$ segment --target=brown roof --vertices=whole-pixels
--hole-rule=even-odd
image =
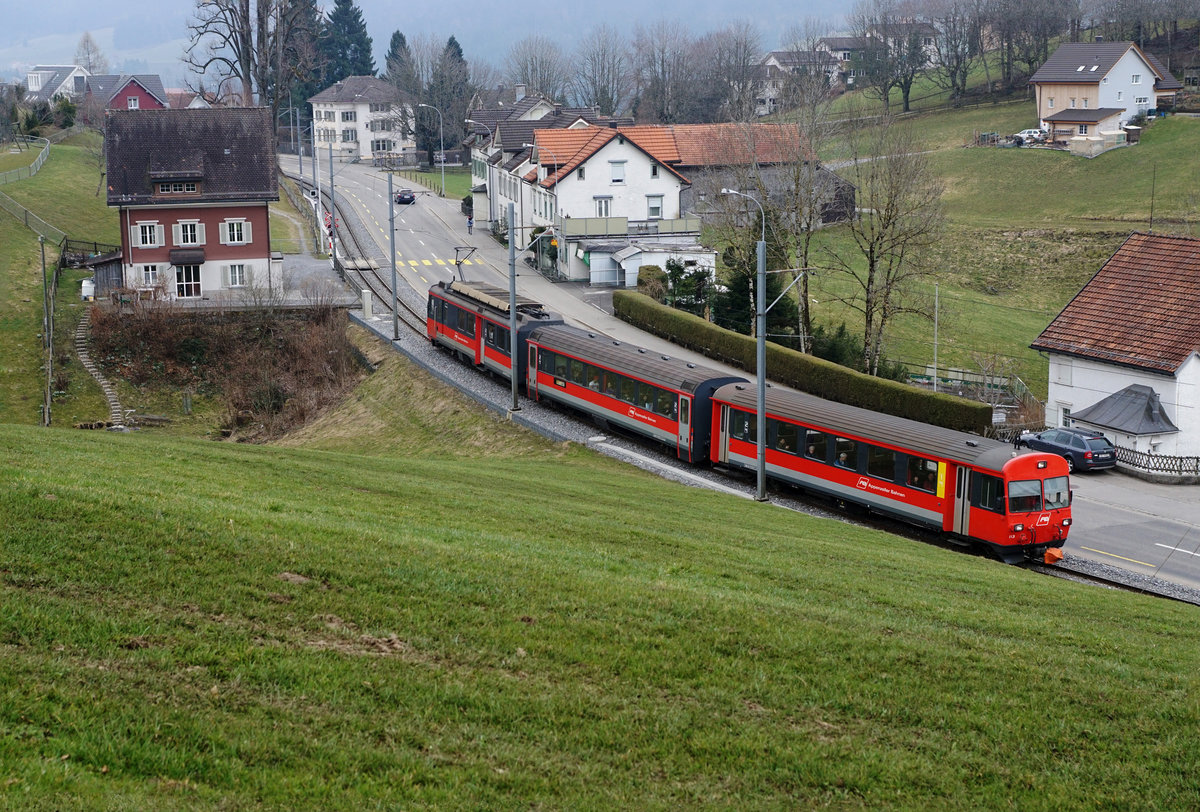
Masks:
[[[278,200],[277,163],[270,109],[260,108],[219,108],[106,111],[105,147],[108,188],[107,201],[110,206],[168,202],[154,195],[154,182],[167,179],[193,179],[203,181],[200,194],[188,197],[189,202]]]
[[[1172,375],[1192,354],[1200,350],[1200,239],[1141,233],[1133,233],[1031,345],[1034,349],[1075,356]]]
[[[694,124],[669,126],[649,125],[622,127],[585,127],[562,130],[536,129],[535,143],[540,147],[538,162],[543,166],[559,168],[557,176],[550,174],[542,185],[549,186],[589,158],[615,137],[623,137],[687,182],[684,173],[689,169],[783,163],[813,159],[811,151],[803,147],[799,130],[795,125],[763,124]]]

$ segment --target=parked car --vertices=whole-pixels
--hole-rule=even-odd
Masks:
[[[1079,428],[1056,428],[1037,433],[1023,433],[1018,440],[1018,446],[1058,454],[1065,458],[1071,471],[1080,470],[1093,470],[1116,467],[1116,454],[1114,445],[1102,432]]]
[[[1034,143],[1044,141],[1046,135],[1046,131],[1041,129],[1025,129],[1015,135],[1014,138],[1019,138],[1026,143]]]
[[[412,189],[401,189],[395,196],[395,203],[407,205],[415,203],[416,197]]]

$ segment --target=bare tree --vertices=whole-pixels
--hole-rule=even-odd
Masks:
[[[979,20],[976,14],[976,0],[924,0],[923,15],[936,30],[933,79],[940,85],[950,90],[952,99],[957,99],[965,93],[968,76],[974,63],[974,57],[980,53],[976,48],[980,40]]]
[[[762,47],[759,33],[750,22],[742,21],[733,23],[719,31],[706,35],[694,47],[697,62],[704,66],[700,76],[702,85],[711,97],[708,106],[714,109],[700,111],[694,118],[709,120],[723,119],[728,121],[749,122],[755,117]]]
[[[636,89],[635,112],[638,118],[646,123],[671,124],[681,120],[681,110],[691,77],[690,64],[692,38],[681,22],[664,19],[645,27],[638,26],[634,39]]]
[[[616,115],[624,111],[630,94],[630,61],[627,48],[616,29],[607,25],[601,25],[590,32],[575,51],[575,70],[570,80],[571,98],[576,105],[597,107],[601,114]]]
[[[523,83],[533,90],[552,100],[561,101],[571,76],[571,68],[558,45],[547,37],[536,33],[516,43],[509,51],[505,61],[507,78],[514,84]]]
[[[85,31],[78,43],[75,55],[75,64],[87,70],[89,74],[107,74],[109,70],[108,62],[90,32]]]
[[[925,311],[907,299],[913,281],[932,273],[925,256],[940,235],[943,219],[941,182],[936,178],[909,129],[895,126],[885,118],[875,125],[846,134],[853,163],[841,173],[855,184],[859,214],[848,225],[849,245],[833,245],[825,249],[832,263],[855,283],[852,293],[839,299],[863,315],[864,369],[876,375],[882,358],[885,331],[894,317],[902,313]]]

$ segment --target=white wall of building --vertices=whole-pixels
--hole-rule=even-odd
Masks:
[[[319,154],[326,155],[332,142],[335,157],[344,159],[351,158],[370,159],[378,152],[415,152],[416,145],[411,135],[400,130],[401,121],[413,122],[412,107],[397,105],[387,106],[362,102],[312,103],[316,146]],[[382,129],[388,125],[393,129]]]
[[[1122,108],[1126,111],[1121,117],[1120,124],[1123,125],[1138,114],[1157,106],[1154,90],[1155,79],[1153,71],[1131,47],[1101,81],[1099,88],[1099,106],[1105,108]],[[1132,80],[1135,75],[1141,80],[1135,85]],[[1092,66],[1085,66],[1084,74]]]

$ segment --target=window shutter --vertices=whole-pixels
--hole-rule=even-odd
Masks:
[[[135,225],[130,227],[130,246],[134,248],[140,247],[140,231],[139,226]]]
[[[248,264],[244,266],[244,283],[246,287],[253,287],[253,267]]]
[[[199,245],[206,245],[205,228],[205,223],[199,223],[196,225],[197,243]]]
[[[182,242],[181,226],[177,223],[172,224],[172,243],[176,246],[180,246]]]
[[[221,222],[219,229],[219,243],[222,245],[228,245],[228,220]]]
[[[155,247],[160,247],[165,246],[165,227],[160,224],[155,224]]]
[[[222,265],[221,270],[223,282],[222,285],[225,289],[231,287],[230,274],[230,270],[229,265]]]
[[[243,222],[243,240],[245,244],[249,244],[253,242],[251,224],[248,220]]]

